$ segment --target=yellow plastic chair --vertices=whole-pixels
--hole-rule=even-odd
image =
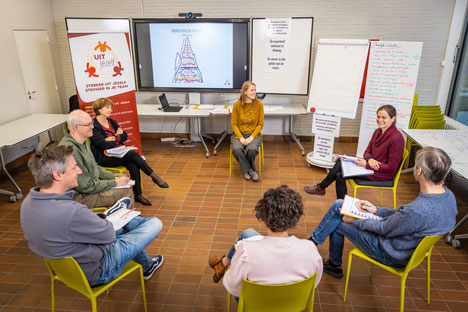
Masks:
[[[432,120],[436,121],[440,120],[444,120],[444,114],[443,114],[439,111],[414,111],[410,119],[409,128],[410,129],[416,129],[415,127],[418,120]]]
[[[354,195],[352,196],[356,197],[358,187],[359,188],[375,188],[379,189],[380,193],[380,206],[382,206],[382,190],[386,189],[391,190],[392,190],[393,194],[394,208],[396,208],[396,191],[402,168],[405,161],[409,154],[408,150],[404,149],[403,157],[400,165],[397,171],[393,180],[393,185],[389,186],[369,185],[365,185],[359,184],[353,179],[349,179],[347,180],[352,188],[354,189]],[[368,183],[378,184],[383,182],[374,181],[370,182]]]
[[[259,149],[259,153],[258,157],[259,161],[259,176],[261,176],[261,168],[263,163],[264,165],[264,151],[263,140]],[[232,152],[232,146],[230,146],[230,152],[229,169],[229,173],[231,176],[232,166],[233,157]]]
[[[301,281],[287,284],[269,285],[255,283],[247,280],[243,280],[239,300],[238,311],[271,312],[293,312],[302,311],[307,308],[309,312],[313,311],[314,298],[315,292],[315,284],[317,273],[315,273],[308,278]],[[231,296],[228,292],[228,300],[227,311],[230,312],[231,300]]]
[[[147,312],[146,298],[143,274],[143,270],[141,265],[131,261],[124,267],[120,275],[115,279],[107,284],[94,287],[90,286],[83,272],[78,264],[72,256],[59,259],[44,259],[49,271],[51,278],[51,288],[52,310],[53,312],[55,309],[55,281],[60,281],[69,287],[77,291],[91,300],[92,307],[92,311],[96,312],[97,310],[96,298],[105,291],[109,292],[110,288],[119,281],[134,271],[139,270],[143,298],[145,310]]]
[[[415,124],[415,129],[444,129],[445,125],[445,121],[442,117],[442,119],[432,119],[418,118],[418,119]]]
[[[445,125],[445,115],[441,114],[439,106],[433,106],[437,111],[430,112],[426,109],[420,111],[416,111],[413,109],[425,107],[423,106],[417,106],[412,108],[413,110],[409,125],[409,129],[444,129]],[[410,154],[413,147],[417,145],[409,138],[408,137],[405,147],[408,151]],[[404,168],[408,168],[409,162],[410,160],[408,156],[404,164]]]
[[[404,297],[406,280],[410,271],[416,267],[427,257],[427,303],[430,304],[430,264],[431,254],[434,244],[444,235],[434,235],[432,236],[426,236],[420,243],[414,252],[407,265],[404,267],[399,268],[387,266],[376,261],[367,256],[363,251],[358,248],[355,248],[349,252],[345,288],[343,300],[345,302],[346,297],[352,258],[353,255],[357,256],[371,263],[371,276],[372,276],[374,264],[382,268],[391,273],[400,277],[400,311],[404,312]]]

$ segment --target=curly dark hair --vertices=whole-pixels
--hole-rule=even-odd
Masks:
[[[265,192],[263,197],[256,205],[254,210],[257,219],[264,222],[269,229],[273,232],[283,232],[295,228],[300,218],[303,214],[303,205],[302,198],[299,193],[291,189],[286,185],[282,185],[274,189],[271,188]]]

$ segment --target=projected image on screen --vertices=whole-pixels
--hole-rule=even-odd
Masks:
[[[180,53],[177,53],[175,63],[175,71],[173,81],[173,83],[178,83],[182,82],[189,83],[203,83],[203,79],[202,74],[198,66],[195,55],[192,50],[189,37],[185,37],[183,41]]]
[[[233,24],[224,23],[152,23],[150,27],[151,54],[153,70],[153,82],[155,88],[232,88],[233,78]]]

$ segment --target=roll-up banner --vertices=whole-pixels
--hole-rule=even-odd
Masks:
[[[67,18],[66,20],[70,49],[75,81],[80,108],[89,113],[94,119],[95,115],[91,105],[95,100],[102,97],[108,98],[114,102],[113,112],[111,118],[116,120],[121,127],[128,133],[128,139],[124,145],[137,147],[141,155],[141,142],[136,104],[135,89],[135,84],[130,37],[130,24],[128,19],[93,19]]]

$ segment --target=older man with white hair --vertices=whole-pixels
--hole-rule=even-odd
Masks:
[[[118,199],[129,196],[132,200],[131,206],[133,206],[133,191],[129,188],[123,188],[115,189],[116,186],[125,186],[130,180],[128,176],[116,175],[97,164],[86,140],[93,135],[93,122],[89,114],[81,110],[74,110],[68,115],[67,123],[70,133],[65,135],[59,145],[73,146],[73,154],[78,166],[82,172],[78,177],[78,186],[74,188],[75,192],[74,200],[87,206],[90,208],[106,206],[112,206]]]
[[[329,237],[329,259],[323,263],[323,271],[337,278],[341,278],[344,274],[341,267],[344,242],[344,237],[346,237],[373,259],[388,266],[397,267],[406,266],[415,249],[425,236],[446,234],[454,226],[457,213],[457,207],[454,194],[443,184],[451,166],[451,161],[449,157],[443,150],[432,147],[425,147],[416,154],[414,170],[414,176],[420,187],[420,194],[410,203],[403,205],[398,209],[393,209],[373,206],[369,201],[360,201],[361,210],[380,216],[381,220],[367,219],[357,219],[339,214],[343,200],[336,200],[309,239],[313,241],[316,245],[321,244]]]

